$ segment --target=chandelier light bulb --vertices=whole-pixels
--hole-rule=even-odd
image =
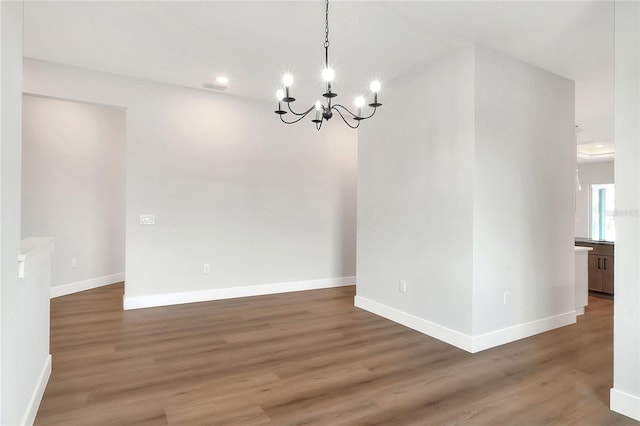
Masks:
[[[316,101],[315,106],[316,111],[320,111],[322,109],[322,105],[320,101],[318,101],[320,100]]]
[[[290,74],[285,74],[282,79],[282,82],[285,87],[290,87],[293,83],[293,76]]]
[[[376,80],[375,80],[370,83],[370,88],[371,92],[376,93],[380,91],[381,85],[380,81]]]
[[[364,106],[365,102],[365,101],[364,97],[360,96],[358,96],[357,98],[356,96],[354,103],[356,107],[361,108]]]
[[[278,101],[282,101],[284,97],[284,93],[283,90],[277,90],[276,93],[276,98]]]
[[[332,82],[335,76],[335,73],[333,69],[329,68],[326,68],[322,70],[322,77],[324,81],[328,82]]]

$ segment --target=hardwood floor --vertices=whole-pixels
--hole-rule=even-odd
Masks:
[[[473,355],[352,306],[355,288],[350,287],[247,298],[122,312],[122,283],[54,299],[51,304],[53,372],[36,419],[35,425],[116,425],[133,424],[166,425],[297,425],[634,425],[639,423],[608,410],[609,390],[612,384],[612,301],[590,297],[587,313],[576,324]]]

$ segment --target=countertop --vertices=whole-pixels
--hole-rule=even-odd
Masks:
[[[49,261],[54,251],[54,239],[51,237],[32,237],[21,240],[20,252],[17,257],[18,265],[18,278],[24,278],[32,272],[40,267],[43,262]]]
[[[587,238],[581,238],[575,237],[575,242],[576,244],[581,243],[596,244],[611,245],[615,245],[615,243],[611,241],[597,240],[595,240]]]

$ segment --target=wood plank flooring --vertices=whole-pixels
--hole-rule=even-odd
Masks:
[[[362,425],[635,425],[639,423],[608,410],[609,390],[612,384],[612,301],[591,297],[586,315],[579,318],[576,324],[473,355],[352,306],[355,288],[348,287],[122,312],[123,284],[118,284],[54,299],[51,304],[53,371],[36,419],[36,425]]]

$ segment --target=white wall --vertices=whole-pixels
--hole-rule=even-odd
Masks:
[[[581,186],[581,190],[576,190],[575,196],[576,198],[575,223],[575,237],[590,238],[590,185],[595,184],[609,184],[614,183],[614,160],[603,162],[578,164],[577,168]]]
[[[143,306],[151,295],[168,295],[163,299],[154,299],[153,304],[173,303],[179,299],[213,298],[222,295],[211,290],[238,289],[265,284],[293,282],[322,286],[350,282],[355,272],[355,182],[357,134],[334,120],[319,133],[310,123],[287,127],[279,122],[270,103],[199,91],[27,59],[25,63],[25,92],[30,93],[127,107],[126,297]],[[139,225],[139,214],[155,214],[156,226]],[[211,274],[202,274],[204,263],[211,264]]]
[[[101,280],[105,284],[116,282],[112,276],[120,277],[124,274],[125,246],[125,187],[126,111],[120,108],[31,96],[23,96],[22,237],[52,235],[57,243],[53,261],[52,286],[72,285],[76,283]],[[71,258],[77,259],[77,268],[71,265]]]
[[[640,6],[639,2],[615,1],[615,143],[616,223],[614,329],[614,378],[611,393],[611,409],[640,421],[640,225],[639,221],[640,201]]]
[[[17,425],[30,420],[35,413],[39,400],[39,389],[48,376],[44,375],[49,358],[48,289],[32,281],[26,282],[18,279],[18,265],[17,258],[20,248],[20,201],[22,69],[22,43],[23,3],[18,1],[8,2],[2,1],[0,6],[0,213],[0,425]]]
[[[555,324],[553,317],[574,311],[574,265],[575,259],[573,230],[575,177],[574,82],[489,49],[478,47],[476,51],[475,73],[475,121],[476,125],[474,191],[473,213],[474,217],[474,301],[473,332],[474,336],[532,322],[548,321],[548,325]],[[504,303],[504,292],[508,292],[506,305]]]
[[[571,81],[479,46],[430,63],[385,85],[386,105],[404,105],[406,108],[389,108],[379,119],[362,128],[359,136],[357,305],[470,351],[477,351],[575,321],[573,284],[574,264],[573,234],[575,153],[573,127],[574,86]],[[407,280],[407,294],[398,292],[398,280]],[[508,291],[507,304],[502,303]]]
[[[428,323],[423,325],[431,335],[450,331],[471,334],[472,237],[473,199],[473,50],[467,50],[435,62],[385,84],[384,105],[374,120],[363,123],[359,131],[358,174],[358,200],[357,305],[370,310],[389,309],[420,318]],[[400,293],[397,288],[400,280],[407,281],[407,293]]]

